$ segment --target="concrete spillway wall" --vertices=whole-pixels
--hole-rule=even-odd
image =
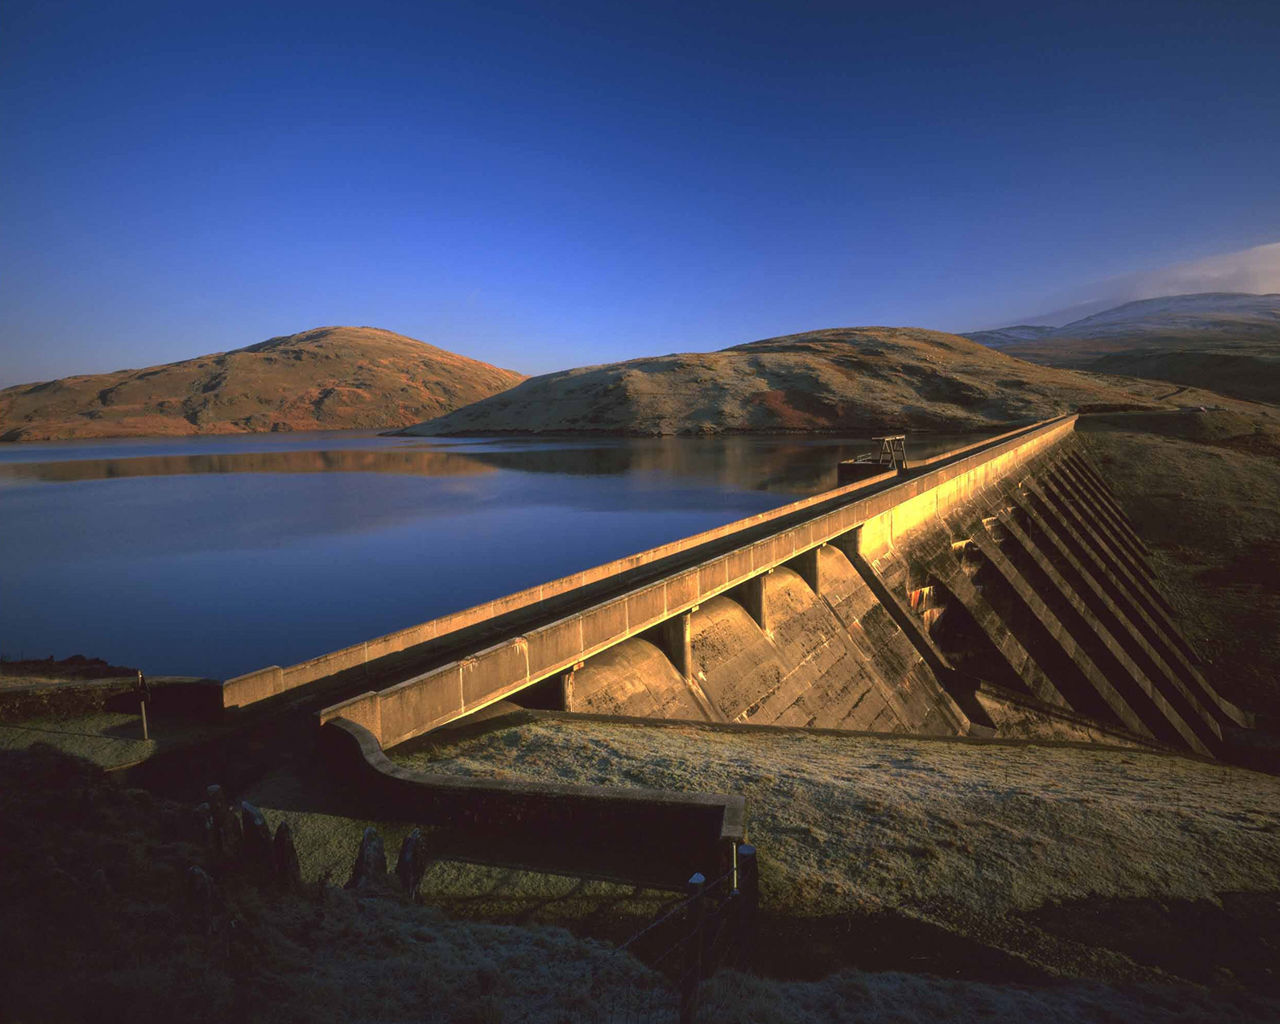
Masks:
[[[1156,586],[1139,537],[1072,439],[1075,417],[1063,417],[934,460],[903,475],[877,477],[581,575],[593,582],[578,588],[558,580],[538,601],[525,592],[488,609],[509,635],[441,647],[443,663],[324,709],[321,720],[345,719],[363,726],[385,747],[399,743],[533,687],[564,709],[604,714],[941,735],[1036,737],[1154,746],[1209,756],[1223,756],[1246,718],[1213,690]],[[459,614],[470,624],[486,621],[479,610]],[[448,638],[438,623],[420,628]],[[576,595],[566,614],[550,614]],[[621,586],[599,594],[612,579]]]
[[[366,813],[379,818],[454,828],[453,840],[464,834],[467,845],[453,851],[467,859],[614,880],[630,884],[682,890],[694,869],[712,879],[724,873],[731,861],[731,849],[744,839],[745,801],[741,795],[684,792],[463,777],[412,771],[388,760],[374,735],[349,721],[337,720],[325,730],[327,761],[361,787]]]

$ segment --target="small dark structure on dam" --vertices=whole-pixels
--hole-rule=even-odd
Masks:
[[[222,684],[223,707],[251,719],[279,706],[316,713],[337,753],[368,781],[381,814],[463,826],[480,836],[557,834],[544,858],[611,859],[613,876],[679,886],[693,865],[710,870],[744,837],[741,797],[418,776],[391,763],[381,752],[505,700],[571,712],[718,723],[718,727],[777,726],[940,736],[1107,743],[1255,764],[1248,717],[1216,692],[1157,586],[1140,539],[1073,437],[1075,415],[1033,425],[920,463],[905,463],[900,438],[886,439],[887,465],[857,463],[851,483],[779,509],[287,668],[268,667]],[[526,861],[541,856],[526,844]]]

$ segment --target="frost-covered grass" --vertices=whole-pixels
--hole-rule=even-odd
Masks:
[[[760,849],[765,927],[758,941],[767,978],[725,974],[709,983],[701,1021],[757,1021],[1163,1021],[1280,1019],[1280,981],[1272,964],[1280,929],[1280,779],[1235,768],[1132,750],[768,731],[733,732],[689,724],[650,725],[524,714],[452,743],[391,752],[397,761],[419,769],[475,776],[745,793],[749,836]],[[632,933],[672,896],[602,883],[438,860],[428,871],[422,897],[456,917],[524,924],[553,922],[615,942]],[[346,872],[362,822],[311,812],[289,814],[310,870]],[[409,823],[380,824],[392,852]]]
[[[98,711],[68,719],[56,718],[43,718],[0,723],[0,750],[23,750],[37,744],[51,745],[72,756],[81,757],[107,768],[140,761],[154,753],[158,745],[154,738],[149,741],[142,740],[139,714]]]
[[[1176,978],[1280,994],[1274,948],[1280,940],[1280,779],[1247,770],[1140,751],[1089,747],[759,730],[743,733],[690,724],[646,725],[551,716],[530,720],[526,715],[454,744],[392,752],[400,762],[420,769],[468,775],[745,794],[749,838],[759,847],[767,961],[784,977],[813,980],[851,966],[943,973],[978,983],[1059,976],[1115,983],[1161,983]],[[1050,1000],[1034,1013],[1069,1016],[1073,1011]],[[819,988],[795,990],[820,1002],[829,997]],[[496,906],[503,882],[490,876]],[[506,894],[515,898],[521,887],[512,880]]]
[[[0,984],[6,1020],[358,1021],[450,1024],[564,1024],[581,1021],[655,1023],[675,1020],[675,995],[646,966],[603,943],[577,937],[563,929],[470,921],[384,896],[367,896],[312,882],[301,894],[282,894],[210,864],[193,833],[190,809],[108,783],[97,769],[47,748],[0,753],[0,933],[14,938],[0,962]],[[1280,1019],[1280,1001],[1224,983],[1212,989],[1180,984],[1113,985],[1081,980],[1031,986],[954,980],[903,973],[841,970],[815,981],[787,981],[722,972],[706,984],[697,1020],[708,1024],[846,1022],[987,1021],[1261,1022]],[[800,791],[806,775],[835,779],[833,767],[814,745],[781,744],[776,766],[765,773],[745,754],[706,743],[709,733],[677,726],[655,741],[655,769],[666,779],[699,777],[678,762],[699,740],[705,769],[749,776],[785,795]],[[626,771],[626,742],[643,743],[644,730],[593,736],[606,745],[578,747],[559,722],[488,737],[510,753],[554,743],[586,772],[606,770],[600,756]],[[903,741],[873,762],[854,757],[848,770],[897,776],[896,788],[920,795],[931,758],[994,753],[998,748]],[[187,867],[205,863],[216,877],[222,910],[212,931],[186,896]],[[761,816],[753,829],[776,879],[792,872],[781,855],[804,843],[799,832],[768,831]],[[288,816],[298,824],[335,835],[350,858],[360,823],[337,816]],[[1236,796],[1221,809],[1238,830],[1264,827],[1268,816]],[[1046,792],[1071,788],[1041,771],[1035,780],[992,782],[990,798],[1019,786]],[[830,859],[842,849],[828,814],[807,823]],[[1141,757],[1124,769],[1140,791],[1165,772]],[[805,804],[769,813],[790,826],[832,797],[814,793]],[[1123,776],[1094,771],[1083,782],[1115,789]],[[1167,764],[1183,780],[1198,765]],[[466,760],[479,753],[483,740],[467,744]],[[766,736],[763,750],[788,738]]]
[[[882,736],[842,737],[791,732],[742,734],[688,726],[646,726],[560,719],[543,720],[496,730],[450,747],[400,754],[397,761],[424,770],[470,775],[716,792],[740,792],[746,796],[749,838],[760,848],[765,901],[807,913],[907,907],[944,913],[1003,913],[1031,910],[1048,902],[1095,897],[1207,898],[1224,891],[1280,891],[1280,779],[1255,772],[1133,750],[1032,745],[980,744]]]
[[[711,979],[703,993],[704,1006],[698,1019],[706,1024],[871,1024],[982,1024],[992,1021],[1139,1024],[1197,1024],[1201,1022],[1266,1021],[1280,1010],[1280,1004],[1243,995],[1167,986],[1109,986],[1077,983],[1038,988],[953,981],[899,973],[868,974],[849,970],[815,983],[786,983],[729,972]]]

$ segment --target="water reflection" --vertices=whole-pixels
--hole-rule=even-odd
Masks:
[[[473,458],[488,465],[527,472],[570,474],[574,475],[657,474],[669,477],[692,478],[741,489],[800,494],[816,493],[836,486],[838,462],[880,447],[873,439],[732,436],[711,438],[612,439],[606,442],[573,447],[534,442],[523,448],[502,444],[489,451],[481,446],[469,452]],[[981,438],[982,434],[934,434],[912,438],[909,451],[911,458],[926,458]]]
[[[103,458],[75,458],[89,451],[59,452],[55,446],[46,446],[47,461],[32,460],[30,451],[0,453],[0,480],[63,483],[81,481],[205,474],[240,474],[377,473],[430,477],[467,476],[506,470],[529,473],[598,476],[654,474],[745,490],[807,494],[835,487],[838,462],[878,447],[872,439],[737,436],[711,438],[493,439],[407,439],[368,437],[325,439],[324,449],[262,449],[249,440],[241,443],[254,450],[206,451],[202,439],[152,443],[148,454],[130,452]],[[973,440],[982,435],[936,434],[910,438],[910,457],[922,459]]]
[[[0,463],[0,476],[48,482],[67,482],[124,478],[208,474],[275,473],[282,474],[315,473],[388,473],[436,477],[480,474],[494,472],[494,468],[467,456],[448,452],[409,450],[339,450],[317,451],[277,451],[209,454],[195,453],[103,459],[38,462]]]
[[[80,653],[163,673],[231,676],[263,665],[293,662],[763,511],[799,496],[834,486],[838,460],[869,450],[870,440],[760,437],[635,439],[609,438],[382,438],[370,435],[260,437],[0,446],[0,654],[39,657]],[[921,458],[967,439],[940,436],[909,441],[911,454]]]

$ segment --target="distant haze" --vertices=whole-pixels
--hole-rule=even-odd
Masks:
[[[1237,293],[1268,294],[1280,292],[1280,243],[1273,243],[1116,277],[1056,297],[1065,304],[1037,314],[1010,318],[1006,323],[1038,324],[1060,326],[1130,301],[1176,295],[1204,293]]]

